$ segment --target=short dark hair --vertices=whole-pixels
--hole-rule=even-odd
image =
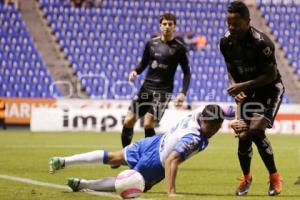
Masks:
[[[176,26],[176,18],[173,14],[169,13],[165,13],[161,15],[160,15],[159,19],[159,23],[161,24],[163,20],[168,20],[173,21]]]
[[[240,1],[234,1],[230,3],[227,10],[230,13],[236,13],[240,15],[241,17],[241,18],[245,19],[249,19],[250,17],[250,13],[248,8],[244,2]]]
[[[209,121],[213,122],[222,123],[224,121],[225,115],[224,111],[223,110],[219,105],[215,104],[208,104],[210,105],[206,105],[202,111],[201,115],[203,120],[205,121]]]

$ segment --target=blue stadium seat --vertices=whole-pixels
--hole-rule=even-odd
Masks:
[[[35,93],[35,88],[29,87],[33,83],[30,81],[35,80],[35,83],[39,83],[38,79],[40,79],[48,74],[46,68],[36,50],[34,44],[27,31],[24,22],[22,21],[20,13],[12,6],[10,6],[6,9],[0,9],[0,18],[5,20],[4,22],[1,21],[2,26],[0,26],[0,49],[1,70],[1,74],[8,78],[1,78],[0,83],[2,85],[1,92],[0,96],[13,97],[40,97],[39,93]],[[59,92],[57,89],[57,95]],[[1,34],[4,32],[6,34]],[[46,87],[48,85],[43,85]],[[50,82],[47,84],[51,84]]]
[[[79,76],[85,73],[97,74],[107,70],[111,70],[106,75],[111,82],[122,80],[126,80],[130,71],[138,62],[141,59],[142,51],[145,45],[145,41],[149,39],[154,31],[158,30],[157,23],[157,17],[162,11],[167,10],[176,14],[179,20],[177,27],[179,33],[184,33],[191,31],[196,34],[204,35],[207,39],[208,45],[203,49],[190,53],[190,63],[193,72],[199,74],[198,76],[192,76],[191,85],[202,89],[199,93],[196,89],[191,91],[186,99],[201,101],[207,101],[211,98],[217,101],[234,101],[226,92],[227,83],[225,63],[222,56],[219,51],[215,51],[218,47],[220,36],[225,33],[226,27],[223,19],[226,17],[226,8],[230,0],[200,1],[187,0],[184,4],[180,2],[156,1],[146,0],[142,2],[138,1],[125,0],[119,1],[103,1],[100,7],[95,8],[81,9],[71,8],[69,0],[39,0],[42,9],[60,45],[70,62],[75,73]],[[104,83],[100,82],[92,84],[84,81],[86,88],[86,92],[93,98],[101,97],[130,99],[131,97],[122,94],[128,92],[126,87],[119,89],[117,95],[113,95],[110,91],[106,94],[99,90]],[[290,6],[285,5],[277,9],[267,6],[260,6],[260,8],[275,14],[279,20],[280,12],[289,13]],[[174,90],[180,89],[181,80],[181,76],[176,76]],[[285,25],[287,20],[291,20],[296,14],[283,18]],[[297,47],[297,41],[292,41],[285,40]],[[208,98],[206,94],[213,90],[213,96]],[[291,32],[284,32],[285,37],[291,37]],[[145,75],[143,73],[137,80],[142,80]],[[279,38],[281,32],[274,29]],[[272,22],[272,26],[277,26],[278,22]],[[205,76],[205,74],[214,74],[211,76]],[[296,8],[291,12],[296,12]],[[260,2],[265,0],[256,0]],[[296,27],[296,21],[293,26]],[[300,30],[297,34],[300,36]]]
[[[300,67],[299,62],[293,62],[299,59],[296,54],[293,53],[298,51],[298,47],[300,43],[300,37],[298,37],[300,32],[299,26],[295,25],[299,24],[300,16],[295,13],[300,9],[300,5],[292,1],[280,1],[276,2],[263,0],[256,0],[262,13],[269,25],[273,32],[273,34],[278,41],[282,48],[286,54],[293,68],[296,69]],[[283,102],[286,103],[290,101],[286,95]],[[299,74],[296,75],[300,77]]]

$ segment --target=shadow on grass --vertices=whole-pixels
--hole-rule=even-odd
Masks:
[[[176,194],[187,196],[203,196],[203,197],[207,196],[228,197],[239,197],[234,194],[222,194],[208,193],[204,193],[186,192],[179,192]],[[245,197],[254,197],[252,198],[259,197],[269,197],[268,195],[262,194],[250,194]],[[282,194],[284,195],[280,195],[277,197],[292,198],[299,197],[300,199],[300,194],[298,195],[286,195]],[[146,193],[157,194],[166,195],[166,192],[159,191],[155,192],[152,192],[150,191]]]
[[[228,173],[229,170],[230,172],[231,173],[236,172],[240,172],[240,170],[238,169],[229,169],[227,168],[221,169],[218,167],[215,168],[211,167],[207,168],[203,167],[193,167],[195,168],[189,167],[183,167],[182,166],[181,171],[194,171],[199,172],[199,171],[216,172],[214,171],[219,172],[224,172]]]

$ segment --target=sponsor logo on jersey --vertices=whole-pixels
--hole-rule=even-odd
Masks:
[[[263,53],[268,57],[272,54],[272,49],[271,51],[270,47],[265,47],[267,48],[263,49]]]
[[[151,65],[152,68],[154,69],[158,67],[158,64],[156,60],[154,60]]]

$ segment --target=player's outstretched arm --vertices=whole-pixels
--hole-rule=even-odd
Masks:
[[[170,154],[166,160],[165,163],[165,175],[166,181],[167,193],[170,197],[175,196],[176,196],[176,190],[175,183],[178,167],[178,165],[182,162],[181,159],[180,155],[176,152],[174,151],[170,153]]]

